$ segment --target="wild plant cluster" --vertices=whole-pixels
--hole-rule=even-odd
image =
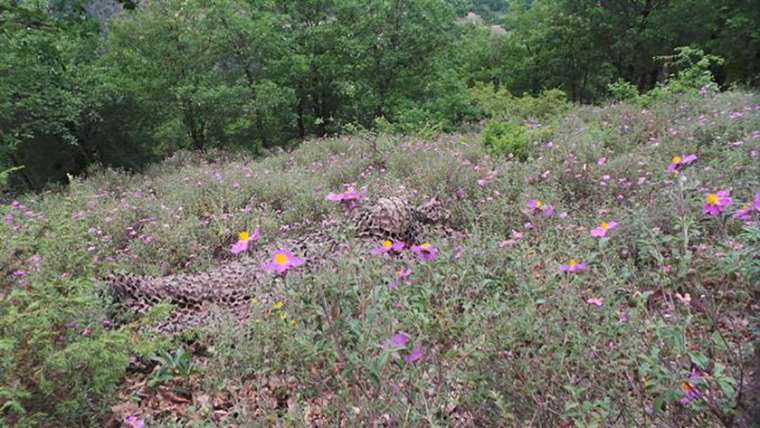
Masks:
[[[5,424],[21,426],[70,426],[110,424],[132,426],[308,425],[391,426],[748,426],[757,415],[758,373],[756,342],[760,264],[760,96],[738,91],[719,93],[709,90],[672,94],[645,102],[637,100],[601,106],[564,106],[549,114],[516,119],[526,134],[525,158],[490,155],[477,133],[443,134],[430,138],[358,131],[348,136],[306,141],[297,149],[256,160],[223,152],[179,153],[137,176],[113,170],[94,170],[86,180],[72,177],[66,189],[25,196],[0,208],[0,416]],[[349,250],[314,272],[298,266],[251,287],[271,288],[277,303],[251,302],[251,320],[241,335],[223,322],[173,338],[157,335],[144,327],[172,310],[161,304],[145,317],[130,313],[110,300],[102,278],[115,271],[154,275],[199,271],[247,256],[247,251],[231,251],[239,232],[259,229],[260,237],[252,246],[312,230],[328,217],[343,225],[334,238]],[[413,250],[365,252],[340,206],[326,197],[348,184],[368,190],[362,204],[403,191],[417,199],[440,194],[451,212],[450,227],[462,233]]]

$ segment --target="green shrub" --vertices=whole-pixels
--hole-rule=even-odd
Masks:
[[[496,119],[519,119],[523,120],[530,119],[545,121],[556,117],[567,111],[571,105],[567,100],[566,94],[558,89],[547,90],[536,96],[527,94],[517,98],[504,88],[495,92],[490,85],[478,85],[469,90],[475,104],[486,116]]]
[[[517,125],[505,122],[491,122],[487,126],[483,133],[481,142],[484,148],[490,153],[496,155],[508,155],[524,161],[528,156],[528,143],[527,128],[521,125]]]
[[[669,65],[676,72],[668,76],[668,80],[663,84],[659,85],[647,93],[638,98],[639,105],[650,106],[655,101],[668,98],[673,94],[683,94],[695,96],[699,93],[716,92],[717,88],[711,68],[724,64],[724,59],[718,56],[707,54],[702,49],[687,47],[680,47],[675,49],[675,53],[671,55],[658,57],[657,59]]]
[[[57,280],[53,281],[34,281],[22,287],[17,287],[4,299],[0,300],[0,387],[0,406],[5,422],[22,426],[50,425],[65,426],[80,425],[82,421],[102,416],[108,402],[125,372],[128,361],[128,343],[125,333],[104,328],[102,306],[90,282],[83,280]]]
[[[639,95],[638,88],[633,84],[622,79],[620,79],[615,82],[608,84],[608,90],[613,99],[617,101],[631,100],[635,100]]]
[[[508,162],[485,153],[476,134],[443,135],[431,141],[411,136],[365,134],[308,141],[297,150],[256,160],[181,154],[139,176],[103,171],[83,180],[71,179],[67,191],[30,195],[19,203],[0,208],[0,254],[0,425],[43,426],[96,425],[108,416],[109,398],[134,392],[149,426],[309,425],[318,407],[325,425],[452,425],[496,426],[531,421],[538,426],[725,426],[737,425],[751,395],[738,392],[752,361],[752,322],[744,322],[756,291],[758,235],[755,224],[731,218],[735,209],[752,200],[760,185],[759,140],[750,138],[760,123],[757,95],[730,91],[710,97],[672,95],[643,110],[635,103],[574,107],[559,120],[515,122],[493,119],[482,139],[491,138],[488,152],[520,142],[530,155],[530,162]],[[89,279],[97,272],[124,270],[154,274],[187,272],[230,262],[229,245],[239,231],[261,226],[261,247],[302,233],[291,222],[317,223],[337,219],[336,252],[318,268],[260,282],[273,299],[252,301],[248,335],[237,334],[227,319],[211,327],[212,347],[201,337],[192,348],[139,330],[167,313],[169,306],[158,305],[146,315],[118,314],[126,324],[119,332],[99,327],[104,312]],[[324,200],[327,192],[340,190],[345,182],[369,187],[369,200],[411,191],[415,201],[436,193],[451,211],[450,227],[466,236],[462,241],[431,233],[421,234],[440,250],[436,260],[422,263],[408,250],[395,257],[369,256],[376,242],[357,239],[341,208]],[[729,188],[735,204],[718,219],[701,215],[706,190]],[[166,387],[181,388],[194,397],[175,412],[150,409]],[[152,373],[128,372],[122,392],[113,393],[125,365],[125,346],[133,358],[158,362]],[[710,399],[679,404],[692,367],[700,368],[693,386]],[[694,153],[700,158],[674,175],[665,171],[673,156]],[[589,230],[612,218],[621,225],[602,240],[591,237]],[[528,199],[540,199],[557,210],[553,216],[523,210]],[[588,271],[566,275],[558,267],[572,258],[588,264]],[[389,350],[385,343],[400,331],[411,338],[403,349]],[[419,342],[423,358],[412,364],[401,359]],[[525,110],[538,114],[553,106],[533,98]],[[391,287],[396,271],[411,268],[409,280]],[[18,268],[30,272],[21,282],[12,276]],[[215,412],[220,396],[230,411]],[[39,269],[28,259],[40,255]]]

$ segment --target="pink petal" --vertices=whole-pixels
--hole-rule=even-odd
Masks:
[[[304,259],[293,256],[289,257],[288,262],[287,264],[289,268],[301,266],[305,264],[305,260]]]
[[[421,346],[419,343],[416,343],[411,353],[403,357],[404,361],[409,364],[414,363],[422,358],[423,354]]]
[[[588,304],[599,306],[602,306],[603,304],[603,299],[601,298],[590,298],[585,302]]]
[[[238,241],[237,243],[233,244],[231,248],[231,252],[236,255],[240,253],[248,250],[248,241]]]
[[[406,347],[410,339],[409,336],[404,333],[398,333],[394,335],[393,335],[390,341],[391,347],[396,348],[401,348]]]
[[[499,247],[502,248],[512,247],[516,242],[515,240],[511,239],[507,240],[504,240],[499,242]]]

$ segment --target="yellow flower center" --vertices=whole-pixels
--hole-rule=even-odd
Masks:
[[[422,243],[420,246],[421,249],[425,250],[429,250],[431,246],[430,244],[426,242],[427,243]]]
[[[274,260],[275,264],[281,265],[285,265],[287,263],[288,259],[287,255],[283,253],[276,253],[274,256]]]
[[[239,233],[239,241],[248,241],[250,238],[250,236],[248,232],[246,231],[244,231]]]
[[[391,248],[392,246],[392,241],[388,240],[384,240],[382,244],[384,248]]]
[[[575,259],[571,259],[568,263],[569,267],[575,267],[578,263]]]
[[[679,164],[682,160],[683,159],[679,156],[674,156],[672,159],[671,163],[674,164]]]
[[[609,226],[609,224],[605,222],[603,222],[600,226],[600,228],[604,231],[608,230]]]
[[[707,195],[706,200],[707,204],[712,205],[717,205],[718,203],[718,198],[717,194],[712,194],[712,193]]]
[[[536,200],[536,207],[539,208],[543,205],[543,202],[540,200]]]
[[[273,306],[274,309],[276,310],[280,310],[284,305],[285,304],[281,301],[277,301]]]

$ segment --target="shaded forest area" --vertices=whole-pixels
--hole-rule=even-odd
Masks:
[[[711,71],[723,87],[760,83],[760,1],[654,0],[599,1],[575,0],[510,1],[418,0],[308,0],[201,1],[90,1],[13,1],[0,3],[0,169],[15,190],[36,189],[97,165],[136,169],[181,149],[241,149],[256,152],[309,138],[373,127],[380,121],[402,132],[428,128],[450,131],[488,116],[477,100],[485,86],[520,96],[559,87],[574,102],[597,103],[610,99],[609,87],[625,82],[640,91],[650,89],[688,63],[671,61],[676,48],[687,46],[714,56]],[[482,16],[482,23],[462,19],[470,11]]]

